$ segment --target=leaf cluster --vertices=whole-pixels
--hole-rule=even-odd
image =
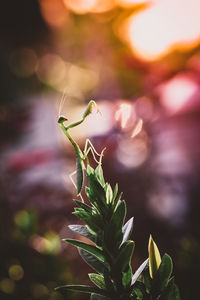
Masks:
[[[75,200],[76,205],[74,213],[77,217],[83,221],[86,225],[70,225],[69,228],[74,232],[88,239],[88,243],[73,239],[64,239],[64,241],[76,246],[83,260],[93,268],[96,273],[89,274],[89,277],[94,286],[76,285],[67,285],[56,288],[63,291],[70,290],[88,293],[91,295],[91,300],[129,300],[127,299],[150,300],[178,300],[180,299],[178,290],[171,276],[173,267],[171,258],[166,253],[161,260],[159,251],[151,236],[149,242],[149,258],[146,259],[133,275],[131,263],[135,244],[130,238],[133,227],[133,217],[125,223],[126,211],[126,203],[122,198],[122,194],[118,192],[118,186],[116,183],[114,191],[109,184],[105,182],[101,165],[94,169],[88,164],[86,174],[88,181],[88,186],[85,190],[88,199],[89,205],[78,200]]]

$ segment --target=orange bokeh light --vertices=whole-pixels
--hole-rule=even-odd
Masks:
[[[114,6],[114,0],[63,0],[64,3],[67,8],[78,14],[93,13],[100,13],[105,12],[113,8]]]
[[[45,21],[49,26],[54,27],[60,27],[64,25],[65,24],[68,17],[68,12],[65,7],[62,0],[39,0],[40,7],[41,13]]]
[[[150,2],[152,2],[152,0],[115,0],[115,2],[119,5],[123,7],[128,7],[133,6],[137,4],[141,4],[145,3],[143,4]]]
[[[160,1],[157,1],[147,8],[136,15],[131,16],[127,21],[122,34],[126,35],[126,39],[136,55],[145,60],[155,60],[165,55],[175,48],[182,49],[193,48],[197,43],[200,37],[200,2],[197,0],[186,1],[188,0],[164,0]]]

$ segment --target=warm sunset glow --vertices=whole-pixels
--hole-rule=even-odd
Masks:
[[[131,16],[126,24],[127,39],[135,54],[144,59],[149,60],[157,59],[166,54],[175,48],[182,49],[194,47],[200,38],[200,1],[196,0],[187,1],[187,0],[164,0],[160,1],[157,1],[146,9],[136,15]]]
[[[136,124],[132,132],[131,137],[132,138],[133,138],[141,132],[143,125],[143,120],[141,119],[139,119]]]
[[[141,4],[145,3],[152,2],[152,0],[115,0],[117,4],[123,7],[128,7],[132,6],[136,4]]]
[[[122,103],[119,108],[116,112],[115,117],[116,121],[120,121],[120,124],[122,128],[125,128],[127,124],[129,117],[130,119],[131,113],[131,104],[126,103]]]
[[[175,112],[182,108],[190,99],[195,93],[197,91],[198,87],[197,83],[191,78],[189,76],[183,75],[177,75],[177,76],[173,78],[166,83],[161,86],[159,90],[160,91],[161,101],[165,108],[166,108],[171,112]]]
[[[68,15],[68,14],[67,10],[66,10],[62,0],[41,0],[39,1],[41,13],[45,21],[49,26],[56,27],[60,27],[64,25],[67,19]]]
[[[107,11],[113,8],[114,6],[114,0],[63,0],[63,1],[67,8],[78,14],[83,14],[92,12],[95,13],[99,13]]]

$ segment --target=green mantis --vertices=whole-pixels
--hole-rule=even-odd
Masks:
[[[77,122],[71,124],[67,126],[64,125],[64,122],[68,120],[68,119],[62,116],[59,117],[58,122],[60,125],[64,133],[67,137],[71,143],[74,148],[76,157],[76,171],[70,174],[70,176],[71,180],[73,175],[76,174],[76,185],[77,195],[80,195],[81,190],[83,185],[84,175],[84,170],[86,169],[84,161],[88,164],[88,154],[91,150],[91,152],[95,161],[99,164],[101,164],[101,158],[103,154],[104,149],[101,154],[98,154],[94,147],[89,139],[86,140],[85,146],[83,152],[81,150],[79,146],[73,139],[69,133],[69,129],[73,128],[81,124],[86,119],[88,115],[92,113],[94,106],[96,109],[98,113],[99,111],[97,105],[95,101],[91,100],[88,104],[87,108],[84,112],[81,120]],[[95,159],[95,154],[99,156],[100,157],[99,161]],[[72,181],[74,184],[73,180]]]

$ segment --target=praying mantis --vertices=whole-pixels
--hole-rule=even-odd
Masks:
[[[94,106],[96,109],[98,113],[99,111],[98,106],[94,100],[91,100],[88,104],[86,109],[84,112],[81,120],[71,124],[67,126],[64,125],[64,122],[68,121],[68,119],[62,116],[59,117],[58,122],[60,124],[61,128],[71,143],[74,148],[76,157],[76,169],[72,174],[71,172],[70,177],[77,190],[77,195],[79,195],[83,201],[81,194],[80,195],[83,185],[84,177],[84,173],[86,169],[85,162],[84,163],[85,159],[87,164],[88,162],[88,155],[91,150],[91,152],[95,161],[99,165],[101,165],[101,161],[105,147],[103,150],[100,155],[98,152],[97,152],[89,139],[86,140],[85,146],[83,152],[81,150],[79,146],[73,139],[69,133],[69,129],[73,128],[81,124],[87,117],[89,115],[92,113]],[[76,185],[74,182],[72,178],[72,176],[76,174]],[[99,161],[96,159],[95,154],[100,157]]]

